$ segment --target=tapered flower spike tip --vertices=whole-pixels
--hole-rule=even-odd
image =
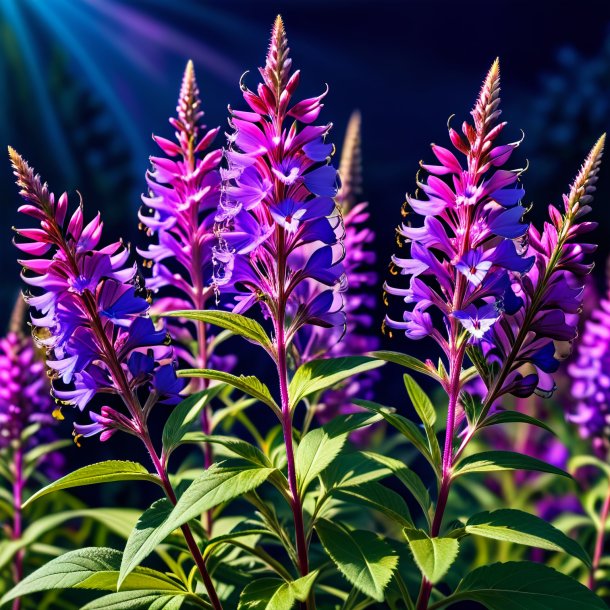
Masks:
[[[14,305],[9,323],[9,332],[20,334],[22,330],[25,318],[25,315],[27,307],[26,303],[21,293],[16,300],[15,305]]]
[[[586,158],[577,176],[572,184],[566,203],[566,212],[569,214],[575,214],[580,210],[582,214],[589,210],[588,205],[592,199],[604,149],[606,134],[604,133],[597,141]]]
[[[500,67],[499,58],[496,58],[489,70],[481,88],[476,104],[471,113],[474,119],[476,131],[480,134],[489,130],[491,122],[501,114],[497,109],[500,102]]]
[[[361,113],[356,110],[352,114],[348,123],[342,148],[339,172],[341,179],[342,185],[337,198],[345,211],[351,207],[356,203],[356,198],[362,193],[362,166],[361,143]]]
[[[185,69],[182,81],[177,108],[178,116],[188,130],[192,130],[195,126],[202,114],[199,109],[201,104],[199,91],[193,61],[189,59]]]
[[[22,197],[40,206],[45,210],[49,208],[48,188],[46,183],[43,184],[39,175],[35,173],[33,169],[14,148],[8,146],[9,157],[13,168],[13,172],[16,178],[16,184],[21,189],[20,193]]]
[[[267,83],[275,93],[278,100],[288,80],[291,64],[291,60],[288,56],[289,50],[286,33],[282,17],[278,15],[275,20],[272,30],[269,48],[267,55],[264,73],[267,78]]]

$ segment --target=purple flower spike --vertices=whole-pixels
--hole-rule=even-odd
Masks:
[[[127,266],[128,251],[120,241],[98,249],[102,231],[102,225],[99,215],[86,225],[81,204],[68,220],[68,199],[66,193],[57,199],[28,165],[13,149],[8,149],[22,197],[28,202],[20,208],[21,212],[40,221],[40,229],[15,229],[20,238],[14,244],[27,254],[45,258],[28,258],[19,261],[23,268],[22,279],[35,289],[36,293],[27,295],[26,300],[34,312],[31,317],[35,341],[47,351],[47,364],[52,373],[54,395],[60,402],[77,406],[82,410],[96,393],[119,393],[127,408],[129,417],[112,410],[102,410],[102,415],[90,414],[98,426],[94,429],[105,441],[116,429],[140,435],[145,429],[146,418],[155,401],[172,399],[155,391],[155,378],[163,367],[170,365],[172,378],[176,379],[172,368],[173,351],[166,343],[166,332],[157,330],[148,316],[148,304],[145,296],[140,296],[137,284],[136,266]],[[139,388],[148,388],[151,393],[144,408],[140,406],[138,392]],[[173,396],[181,390],[182,384],[177,381],[170,389]],[[75,431],[76,442],[81,434]]]
[[[325,139],[332,125],[313,126],[321,109],[324,95],[294,103],[293,98],[299,82],[299,71],[292,71],[283,21],[278,17],[275,23],[265,66],[259,70],[263,80],[254,93],[242,84],[243,96],[250,109],[246,111],[231,110],[229,145],[225,153],[227,168],[222,170],[223,192],[216,216],[219,243],[214,248],[214,284],[220,291],[235,294],[238,302],[233,311],[243,313],[258,301],[277,327],[286,327],[285,339],[288,345],[299,330],[308,324],[343,327],[345,318],[340,291],[344,288],[343,245],[344,230],[340,212],[333,199],[339,188],[338,172],[329,163],[332,147]]]
[[[477,342],[495,325],[505,307],[517,298],[512,291],[510,278],[513,273],[526,273],[534,261],[534,257],[525,257],[519,240],[528,231],[528,225],[522,221],[525,210],[520,203],[525,191],[518,186],[519,170],[499,169],[506,163],[519,142],[501,145],[496,142],[506,123],[499,121],[499,65],[496,60],[488,74],[472,113],[473,123],[464,122],[461,134],[450,128],[449,135],[454,151],[433,144],[432,151],[440,164],[422,164],[429,175],[426,180],[417,181],[422,197],[407,197],[403,215],[410,216],[409,208],[423,219],[420,227],[405,223],[398,230],[399,237],[405,241],[409,250],[409,258],[393,257],[393,272],[411,278],[407,289],[386,283],[387,293],[400,296],[413,308],[404,312],[402,322],[386,316],[386,327],[403,330],[409,338],[416,339],[433,336],[450,360],[457,356],[450,353],[453,345]],[[444,337],[432,324],[430,309],[438,309],[447,321],[448,337]],[[458,341],[458,327],[467,332]]]
[[[571,392],[573,400],[568,401],[568,410],[567,419],[579,428],[581,436],[590,440],[596,454],[603,458],[607,457],[610,446],[610,281],[610,258],[607,267],[607,286],[605,298],[599,300],[597,306],[589,315],[585,321],[583,333],[579,340],[575,359],[567,368],[571,381]]]
[[[139,251],[152,265],[152,276],[146,279],[147,287],[161,295],[152,305],[152,312],[158,314],[176,310],[204,310],[213,294],[212,281],[212,247],[216,240],[214,232],[214,218],[219,204],[220,190],[219,165],[223,155],[220,149],[210,149],[220,128],[208,130],[202,121],[203,113],[193,63],[189,60],[184,73],[177,106],[177,116],[169,121],[175,131],[175,141],[154,137],[165,156],[151,158],[153,169],[146,174],[150,195],[142,197],[144,203],[139,218],[148,235],[157,235],[157,242]],[[175,352],[189,367],[204,368],[210,365],[208,352],[209,330],[203,323],[192,323],[167,317],[166,324],[171,336],[179,344]],[[230,363],[226,361],[211,364],[225,370]],[[205,385],[205,380],[197,379],[191,383]]]
[[[481,368],[483,378],[490,391],[491,401],[508,392],[518,396],[526,396],[534,391],[546,397],[556,389],[552,374],[556,371],[561,361],[570,354],[572,341],[576,338],[586,278],[593,266],[585,262],[585,257],[596,249],[595,245],[580,242],[579,237],[595,228],[596,223],[580,221],[589,210],[601,161],[605,136],[601,136],[585,161],[568,194],[563,196],[563,214],[553,206],[549,206],[549,222],[545,223],[543,232],[539,232],[533,227],[529,228],[527,254],[535,259],[535,264],[526,275],[513,274],[511,280],[521,303],[511,311],[507,311],[486,337],[481,349],[487,362],[499,366],[498,374],[486,367]]]
[[[0,451],[12,445],[20,446],[23,432],[31,425],[38,425],[39,429],[27,439],[27,447],[56,440],[53,427],[57,422],[53,416],[54,406],[50,394],[49,383],[42,356],[36,349],[31,337],[23,334],[22,329],[25,310],[25,303],[20,296],[14,309],[8,334],[0,338]],[[40,465],[46,475],[53,479],[60,476],[64,460],[58,452],[53,452],[46,455]]]

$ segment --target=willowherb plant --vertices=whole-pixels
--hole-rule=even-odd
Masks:
[[[510,561],[464,568],[487,540],[534,548],[538,560],[551,551],[568,555],[567,573],[589,572],[591,590],[598,584],[609,499],[601,509],[593,561],[578,543],[539,516],[528,486],[543,473],[568,477],[561,460],[550,460],[554,442],[540,448],[538,434],[523,436],[516,446],[494,426],[511,423],[551,429],[524,406],[551,394],[554,374],[575,337],[592,246],[581,239],[595,224],[582,220],[590,207],[604,143],[603,136],[594,147],[559,208],[552,206],[542,232],[527,223],[521,170],[507,167],[520,142],[501,143],[499,63],[494,61],[462,132],[449,128],[450,149],[432,145],[436,164],[423,164],[417,183],[422,196],[408,197],[398,235],[404,250],[391,261],[394,277],[384,288],[406,304],[399,319],[388,313],[384,327],[413,339],[432,338],[442,353],[439,363],[379,349],[378,339],[367,334],[375,301],[370,288],[377,280],[367,204],[361,202],[360,114],[351,118],[338,172],[332,164],[331,124],[316,125],[326,94],[298,101],[299,70],[293,71],[283,20],[278,15],[255,92],[240,82],[246,109],[230,108],[228,143],[222,152],[210,148],[218,129],[206,130],[192,63],[187,64],[173,125],[176,141],[155,137],[165,156],[153,157],[140,221],[154,241],[142,252],[152,268],[146,292],[122,242],[100,247],[102,227],[99,215],[86,225],[82,204],[69,217],[67,195],[57,198],[12,149],[11,158],[26,203],[20,211],[40,222],[39,228],[17,229],[16,245],[28,255],[21,261],[36,342],[46,350],[56,400],[85,410],[94,397],[118,400],[91,414],[92,424],[75,424],[76,439],[97,434],[104,440],[121,430],[141,440],[151,456],[155,472],[138,463],[114,460],[89,465],[55,481],[26,500],[27,506],[52,492],[110,480],[159,484],[165,494],[138,517],[127,511],[106,514],[117,535],[128,538],[122,552],[104,547],[81,548],[55,558],[25,578],[0,600],[2,604],[54,588],[97,589],[107,594],[82,608],[253,608],[379,608],[440,609],[461,602],[475,602],[497,610],[521,607],[579,610],[604,608],[600,598],[574,579],[538,562]],[[423,426],[372,400],[375,369],[387,362],[403,365],[438,381],[448,401],[444,448],[438,443],[438,400],[432,401],[409,374],[404,376],[407,394]],[[229,362],[214,356],[215,345],[232,333],[246,339],[271,357],[274,384],[228,371]],[[471,511],[496,488],[496,471],[532,470],[536,476],[516,475],[510,482],[525,489],[511,509]],[[577,387],[580,396],[576,414],[589,432],[603,418],[603,374]],[[382,420],[397,430],[382,454],[349,443],[350,435]],[[585,329],[580,368],[603,353],[602,313]],[[202,469],[190,457],[170,476],[169,460],[179,446],[204,443],[207,451]],[[149,416],[160,402],[170,406],[158,452],[149,429]],[[457,491],[476,489],[463,481],[477,472],[487,477],[460,507]],[[475,437],[486,428],[494,450],[477,451]],[[167,568],[161,571],[140,566],[154,551]],[[215,433],[223,418],[236,424],[225,436]],[[432,481],[416,474],[424,461],[431,469]],[[219,397],[223,404],[212,412],[209,401]],[[264,404],[274,416],[266,419],[259,406]],[[526,551],[506,554],[520,561]],[[590,433],[598,440],[605,428]]]

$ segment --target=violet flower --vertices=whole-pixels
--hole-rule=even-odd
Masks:
[[[280,19],[274,28],[265,67],[260,69],[263,81],[255,94],[242,84],[243,95],[250,111],[231,110],[231,127],[235,130],[229,136],[229,146],[225,153],[228,169],[221,170],[224,182],[223,191],[216,218],[220,241],[214,249],[214,281],[219,291],[237,294],[234,312],[243,313],[258,301],[277,328],[286,326],[285,339],[288,344],[300,328],[308,324],[339,326],[344,324],[343,300],[340,293],[344,277],[343,225],[340,213],[333,199],[338,192],[339,182],[336,169],[329,164],[333,146],[324,140],[332,125],[311,126],[318,117],[325,94],[290,105],[300,78],[299,70],[292,72],[285,33]]]
[[[221,149],[210,149],[220,128],[207,130],[202,121],[203,115],[199,90],[192,61],[186,65],[178,100],[177,116],[168,120],[175,130],[175,141],[153,136],[165,156],[151,158],[153,168],[146,176],[150,194],[142,197],[144,204],[138,217],[149,236],[156,235],[158,239],[145,250],[138,250],[152,267],[152,276],[146,279],[146,286],[158,295],[151,308],[152,315],[177,310],[205,310],[214,292],[212,286],[212,246],[216,241],[214,230],[214,217],[218,207],[220,192],[219,166],[222,156]],[[201,322],[194,324],[181,319],[166,318],[167,328],[176,344],[176,355],[191,368],[205,368],[210,365],[223,371],[231,367],[231,358],[221,358],[209,363],[211,339],[207,326]],[[198,379],[192,382],[206,384],[206,380]]]
[[[568,374],[572,381],[571,388],[572,400],[568,401],[567,419],[578,427],[581,436],[590,441],[594,451],[600,458],[606,459],[610,446],[610,278],[607,274],[607,288],[605,298],[600,299],[596,307],[585,320],[583,333],[578,342],[575,359],[567,368]],[[608,270],[610,273],[610,258]]]
[[[273,350],[269,350],[277,366],[281,398],[281,420],[287,459],[288,478],[295,529],[299,572],[305,576],[309,570],[302,507],[296,477],[291,408],[288,393],[287,351],[296,334],[308,324],[331,328],[344,325],[345,315],[343,309],[344,267],[343,224],[340,211],[334,201],[339,185],[337,170],[328,163],[334,147],[324,140],[332,125],[312,126],[319,114],[325,94],[295,103],[291,102],[300,78],[299,70],[292,73],[286,34],[282,20],[279,15],[274,24],[265,65],[260,71],[262,79],[255,94],[242,84],[243,95],[250,111],[231,110],[229,146],[225,153],[228,168],[220,171],[223,177],[223,190],[216,218],[219,242],[214,249],[214,282],[219,291],[236,294],[237,303],[233,312],[245,312],[258,302],[265,316],[271,319],[275,333]]]
[[[527,396],[534,392],[547,397],[556,389],[552,374],[558,369],[560,362],[569,356],[572,343],[578,332],[579,315],[582,310],[586,279],[593,266],[585,261],[585,257],[596,249],[596,245],[581,242],[580,237],[595,228],[596,223],[581,220],[590,210],[605,140],[602,135],[591,151],[567,194],[563,196],[563,214],[554,206],[549,206],[549,222],[545,222],[542,233],[533,227],[529,228],[527,254],[535,259],[535,263],[527,274],[511,277],[522,305],[514,311],[506,313],[485,338],[487,343],[481,347],[488,365],[478,367],[489,390],[487,401],[489,405],[500,396],[509,393],[519,396]],[[475,363],[481,364],[480,359],[475,357]]]
[[[100,434],[101,440],[106,440],[119,429],[138,436],[143,433],[147,415],[156,402],[176,404],[183,384],[175,375],[173,352],[167,344],[167,332],[157,330],[148,316],[149,304],[137,285],[136,267],[127,265],[128,251],[120,241],[98,249],[103,226],[99,214],[88,224],[84,223],[83,208],[80,204],[67,221],[68,198],[65,193],[57,199],[28,165],[13,149],[8,149],[21,193],[26,202],[18,211],[39,221],[40,228],[17,229],[16,246],[30,257],[19,261],[23,268],[22,279],[37,291],[26,296],[26,301],[35,312],[31,317],[36,343],[47,351],[47,365],[52,372],[53,394],[61,403],[77,406],[82,412],[95,394],[119,394],[127,406],[128,416],[108,406],[103,406],[100,413],[89,412],[92,423],[83,425],[75,424],[75,439]],[[150,394],[143,408],[139,402],[139,388],[147,388]]]

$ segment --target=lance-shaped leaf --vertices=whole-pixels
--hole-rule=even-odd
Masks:
[[[106,595],[91,602],[82,607],[81,610],[179,610],[188,596],[195,598],[195,596],[186,592],[180,595],[172,595],[165,592],[152,589],[146,589],[138,591],[122,591]]]
[[[493,564],[476,569],[465,577],[452,595],[430,606],[430,610],[440,609],[460,601],[473,601],[482,604],[489,610],[607,610],[606,604],[586,587],[574,579],[540,563],[526,562],[506,562]]]
[[[325,426],[309,431],[301,440],[297,449],[295,461],[298,485],[300,493],[304,494],[310,483],[330,465],[340,452],[348,438],[346,433],[333,434]]]
[[[321,519],[316,524],[316,530],[324,547],[338,568],[348,581],[364,594],[379,602],[384,602],[384,591],[390,580],[398,563],[398,557],[394,550],[381,538],[372,532],[361,530],[350,531],[327,520]]]
[[[406,374],[404,376],[405,387],[413,405],[424,427],[428,441],[429,450],[435,463],[441,463],[441,456],[439,444],[435,432],[434,426],[436,422],[436,410],[427,395],[410,375]]]
[[[99,547],[91,547],[71,551],[51,560],[26,577],[0,600],[0,605],[17,598],[44,591],[73,588],[116,591],[122,554],[114,549]],[[146,588],[178,593],[185,591],[178,582],[159,572],[145,568],[138,568],[123,582],[123,588],[134,590]]]
[[[136,462],[111,460],[86,466],[63,477],[45,487],[34,494],[24,503],[24,507],[30,504],[41,497],[60,490],[95,484],[122,481],[146,481],[162,485],[159,477],[150,473],[144,466]]]
[[[293,409],[302,399],[326,389],[334,386],[340,382],[353,376],[382,366],[384,362],[377,359],[361,356],[352,356],[348,357],[313,360],[306,363],[297,370],[289,386],[290,405]]]
[[[291,610],[297,602],[305,602],[318,574],[316,570],[294,581],[287,582],[276,578],[262,578],[254,580],[244,588],[240,596],[238,610]]]
[[[477,514],[470,518],[465,527],[466,533],[493,539],[511,542],[553,551],[565,552],[581,560],[585,565],[590,566],[590,558],[580,544],[543,519],[520,510],[508,509],[503,509],[490,512],[486,511]]]
[[[422,530],[410,528],[406,528],[403,530],[407,539],[415,561],[421,572],[430,582],[435,583],[439,582],[447,572],[455,560],[459,550],[459,543],[457,539],[445,537],[430,537]]]
[[[568,473],[558,468],[530,456],[514,452],[506,451],[487,451],[466,457],[459,462],[455,467],[453,476],[456,477],[471,473],[490,472],[512,470],[526,470],[551,473],[569,478],[572,478]]]
[[[163,447],[166,455],[170,455],[173,450],[179,445],[186,434],[192,429],[194,422],[198,420],[201,412],[220,391],[224,386],[218,385],[211,388],[207,389],[190,396],[181,402],[173,408],[165,424],[162,437]]]
[[[511,423],[523,423],[532,425],[543,429],[556,436],[555,432],[545,423],[538,419],[521,412],[515,411],[500,411],[494,413],[483,420],[479,425],[481,428],[500,424]]]
[[[215,325],[230,331],[235,334],[243,337],[259,345],[272,354],[274,349],[273,344],[262,326],[257,322],[251,318],[238,314],[230,312],[215,310],[205,310],[201,311],[191,310],[180,310],[164,314],[163,316],[180,317],[203,322]]]
[[[124,552],[120,572],[119,586],[130,572],[138,565],[166,538],[175,530],[209,510],[223,503],[233,499],[259,486],[274,472],[274,468],[226,468],[212,466],[190,485],[180,498],[173,510],[168,510],[168,505],[162,501],[156,502],[142,516],[127,542]]]
[[[259,400],[273,409],[276,414],[281,418],[281,410],[273,398],[267,386],[255,376],[246,376],[242,375],[238,376],[228,373],[211,369],[185,369],[178,371],[178,377],[198,377],[220,381],[228,384]]]

